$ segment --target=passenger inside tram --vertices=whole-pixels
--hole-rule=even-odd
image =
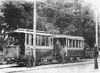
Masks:
[[[66,47],[64,39],[56,39],[56,42],[54,42],[54,56],[59,63],[64,63],[65,61],[65,57],[66,53],[65,48]]]

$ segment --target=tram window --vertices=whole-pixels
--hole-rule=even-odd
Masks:
[[[69,47],[69,39],[67,39],[67,47]]]
[[[80,42],[80,47],[82,47],[82,39]]]
[[[75,40],[73,40],[73,46],[71,47],[75,47]]]
[[[78,47],[78,40],[76,40],[76,47]]]
[[[46,46],[50,45],[49,44],[48,40],[50,40],[48,38],[50,37],[46,36]]]
[[[33,45],[33,35],[31,35],[31,45]]]
[[[36,36],[36,45],[40,45],[39,41],[40,43],[40,39],[39,36]]]
[[[40,45],[45,46],[45,36],[42,36],[42,44]]]
[[[53,41],[51,37],[51,39],[50,43],[51,41],[50,45],[52,46],[53,45]]]
[[[69,39],[69,47],[73,47],[72,46],[71,44],[73,43],[71,43],[72,41],[73,40]]]
[[[41,46],[42,44],[42,36],[38,35],[36,37],[36,45]]]
[[[81,47],[81,40],[79,40],[79,47]]]
[[[42,36],[39,36],[39,44],[41,47],[42,43]]]
[[[29,34],[27,34],[27,46],[29,43]]]
[[[48,37],[48,46],[51,46],[50,43],[51,45],[50,41],[51,43],[50,37]]]
[[[82,41],[82,47],[84,47],[84,41]]]
[[[51,43],[50,42],[49,44],[50,40],[49,36],[42,36],[38,35],[36,38],[36,45],[41,46],[50,46]]]

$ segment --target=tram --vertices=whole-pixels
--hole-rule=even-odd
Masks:
[[[83,56],[84,42],[84,38],[79,36],[75,36],[61,35],[56,35],[48,33],[44,31],[36,31],[36,59],[37,61],[41,61],[49,59],[52,59],[53,57],[53,50],[57,39],[58,40],[59,40],[61,44],[61,45],[65,45],[66,49],[66,58],[71,58],[69,59],[78,58],[82,58]],[[18,44],[20,45],[21,51],[20,49],[20,54],[27,55],[33,55],[33,38],[34,32],[33,30],[25,29],[16,29],[18,30],[14,30],[13,34],[16,36],[19,41]]]
[[[84,38],[79,36],[75,36],[63,35],[55,35],[53,39],[54,41],[54,45],[55,43],[55,41],[58,40],[60,41],[62,47],[64,45],[65,46],[66,54],[66,58],[71,60],[75,59],[78,60],[84,57]]]
[[[45,32],[43,31],[36,31],[36,60],[39,61],[39,62],[44,60],[45,59],[50,58],[48,59],[52,58],[53,46],[53,35]],[[16,38],[19,40],[20,50],[21,48],[20,53],[22,55],[33,55],[33,39],[34,31],[33,30],[25,29],[18,29],[16,30],[15,30],[13,34],[15,34],[15,36],[19,36]]]

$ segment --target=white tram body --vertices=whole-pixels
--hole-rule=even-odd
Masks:
[[[79,36],[75,36],[63,35],[55,35],[53,39],[53,40],[58,39],[60,40],[61,44],[61,45],[65,45],[66,55],[66,57],[75,58],[73,57],[78,57],[82,58],[84,55],[84,50],[83,52],[84,48],[84,38]]]
[[[52,57],[53,45],[53,36],[51,34],[47,33],[46,33],[43,31],[37,31],[36,36],[36,59],[39,60],[46,58],[50,58],[49,57],[51,58]],[[33,30],[25,29],[17,29],[19,30],[15,30],[14,32],[19,33],[23,33],[25,37],[24,39],[25,39],[24,43],[25,51],[25,55],[30,54],[32,55],[33,51],[32,53],[33,49],[33,37],[34,33]]]
[[[59,39],[61,43],[61,45],[65,44],[66,50],[66,57],[82,57],[83,55],[84,42],[84,38],[83,37],[75,36],[61,35],[55,35],[47,33],[46,33],[43,31],[36,31],[36,59],[39,60],[43,59],[44,58],[48,58],[53,56],[53,49],[57,38],[58,39]],[[33,30],[25,29],[18,29],[13,32],[17,33],[21,33],[24,34],[25,39],[24,41],[25,51],[25,55],[34,53],[32,52],[33,50],[33,37],[34,33]]]

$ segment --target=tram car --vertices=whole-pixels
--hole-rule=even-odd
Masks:
[[[42,31],[36,31],[36,60],[39,62],[46,61],[44,60],[49,60],[54,58],[53,55],[53,51],[56,41],[59,40],[61,44],[61,46],[65,45],[66,51],[66,58],[74,59],[75,58],[82,58],[83,56],[84,40],[84,38],[82,37],[76,36],[60,35],[56,35],[52,34]],[[18,43],[20,46],[20,54],[25,55],[32,55],[33,53],[33,38],[34,32],[33,30],[25,29],[18,29],[14,31],[13,34],[14,35],[16,36],[14,37],[18,39]]]
[[[66,56],[67,61],[68,59],[73,60],[79,60],[83,58],[84,56],[84,38],[79,36],[75,36],[63,35],[54,35],[54,36],[53,40],[55,45],[57,39],[58,40],[59,40],[61,44],[61,46],[65,46]]]
[[[48,59],[51,59],[53,54],[53,38],[52,34],[47,33],[43,31],[36,31],[36,50],[35,48],[36,52],[36,61],[38,62],[42,62]],[[18,43],[20,46],[20,55],[26,55],[24,56],[29,55],[33,55],[34,51],[33,53],[33,39],[34,31],[33,30],[25,29],[18,29],[14,31],[13,34],[13,36],[14,34],[17,39],[18,39]]]

